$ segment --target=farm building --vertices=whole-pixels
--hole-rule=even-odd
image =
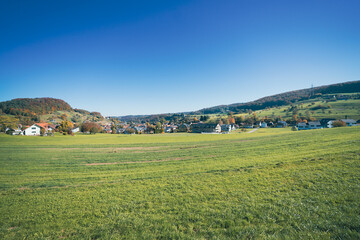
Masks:
[[[342,123],[343,122],[348,126],[356,126],[357,124],[355,120],[351,119],[341,119]]]
[[[220,133],[221,131],[221,126],[218,124],[211,124],[200,123],[196,124],[192,124],[191,127],[191,131],[194,133]]]

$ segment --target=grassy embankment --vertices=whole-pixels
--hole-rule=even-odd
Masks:
[[[278,238],[353,239],[360,238],[360,127],[344,128],[292,132],[288,129],[260,129],[253,133],[239,133],[223,135],[177,134],[127,136],[123,135],[88,135],[45,137],[28,137],[0,135],[0,195],[0,239],[56,239],[60,238],[77,239],[150,239],[159,238],[170,239]]]

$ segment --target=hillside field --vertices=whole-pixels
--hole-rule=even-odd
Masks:
[[[360,127],[345,127],[332,129],[324,129],[292,132],[290,128],[278,129],[260,129],[252,133],[236,133],[219,135],[207,134],[112,135],[108,134],[42,137],[0,135],[0,239],[279,239],[360,239]]]
[[[360,99],[343,100],[339,100],[332,102],[327,103],[322,100],[317,99],[313,100],[302,101],[292,105],[299,108],[298,117],[306,116],[306,111],[309,111],[311,116],[319,120],[323,118],[344,119],[347,117],[352,119],[359,120],[360,118]],[[284,111],[292,106],[286,104],[285,106],[256,111],[257,115],[261,118],[266,116],[270,117],[275,116],[280,116],[284,119],[289,119],[293,116],[292,112],[286,112]],[[320,106],[330,106],[326,109],[320,109],[312,110],[312,109]]]

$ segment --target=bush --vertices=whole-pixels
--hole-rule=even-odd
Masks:
[[[333,123],[333,127],[345,127],[346,125],[346,123],[342,121],[338,120],[339,121],[334,121]]]
[[[298,128],[295,126],[294,126],[290,129],[293,131],[298,131]]]

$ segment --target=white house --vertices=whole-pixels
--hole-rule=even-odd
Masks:
[[[327,128],[333,128],[333,124],[335,121],[336,120],[331,120],[327,122]]]
[[[21,129],[17,128],[15,129],[14,130],[12,134],[13,135],[23,135],[23,131]]]
[[[191,127],[191,131],[194,133],[220,133],[221,131],[222,130],[220,125],[218,124],[211,124],[199,123],[197,124],[192,124]]]
[[[29,127],[24,130],[24,135],[29,136],[36,136],[40,135],[40,131],[41,127],[36,124],[33,124],[33,125]]]
[[[80,128],[78,127],[76,128],[75,128],[71,130],[73,132],[71,133],[76,133],[80,131]]]

